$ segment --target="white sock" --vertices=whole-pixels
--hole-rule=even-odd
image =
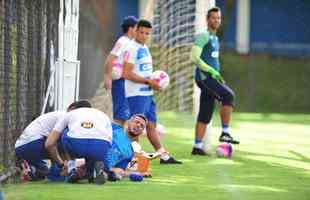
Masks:
[[[229,131],[229,127],[223,127],[222,130],[223,133],[229,133],[230,129]]]
[[[170,158],[169,154],[165,153],[163,153],[160,158],[166,161]]]
[[[76,160],[70,160],[67,162],[68,166],[68,173],[72,172],[70,171],[76,168],[75,161]]]
[[[195,144],[194,145],[195,148],[203,149],[203,142],[200,142]]]
[[[159,152],[157,153],[163,154],[167,152],[164,147],[162,147],[156,151]]]

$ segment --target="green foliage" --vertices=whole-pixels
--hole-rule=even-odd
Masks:
[[[238,111],[265,112],[281,112],[310,113],[310,95],[309,91],[310,87],[310,59],[298,59],[258,55],[242,56],[235,54],[227,53],[222,55],[221,59],[222,63],[222,72],[225,80],[234,90],[236,94],[236,108]]]

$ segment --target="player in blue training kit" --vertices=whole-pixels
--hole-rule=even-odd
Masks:
[[[156,105],[153,99],[153,90],[160,90],[160,88],[155,80],[150,79],[153,71],[152,57],[146,43],[150,35],[152,30],[152,26],[150,22],[146,20],[140,20],[137,25],[137,31],[135,39],[131,44],[126,50],[126,58],[124,62],[124,70],[123,75],[125,79],[125,94],[128,101],[129,109],[131,116],[135,114],[140,113],[144,114],[148,120],[147,131],[147,135],[149,140],[153,146],[156,151],[161,154],[160,164],[181,164],[181,162],[176,160],[165,151],[160,142],[159,136],[155,130],[157,118],[156,113]]]
[[[111,89],[112,98],[113,116],[113,121],[123,126],[126,120],[128,120],[130,116],[128,104],[125,96],[124,81],[123,76],[118,79],[113,79],[112,75],[113,67],[117,67],[121,69],[123,68],[123,65],[126,54],[125,55],[125,50],[132,41],[135,35],[136,29],[136,25],[138,20],[133,16],[129,16],[123,19],[122,26],[123,35],[118,39],[109,55],[106,60],[104,68],[105,73],[104,74],[104,78],[105,88]]]
[[[124,170],[126,170],[127,167],[129,163],[132,159],[134,155],[134,151],[131,143],[134,140],[142,134],[147,124],[147,120],[145,116],[141,114],[137,114],[135,115],[134,115],[128,120],[127,125],[127,129],[125,129],[121,126],[115,123],[112,124],[113,134],[112,147],[110,151],[108,156],[111,167],[112,166],[115,168],[120,168]]]
[[[195,75],[195,79],[196,83],[201,90],[199,111],[196,126],[195,141],[192,153],[194,155],[207,155],[203,148],[203,144],[202,140],[205,134],[207,124],[210,122],[214,111],[215,104],[215,100],[221,101],[220,113],[222,124],[222,133],[219,139],[220,142],[226,142],[235,144],[239,144],[239,141],[234,140],[230,135],[229,126],[235,96],[233,91],[226,85],[224,80],[220,74],[219,51],[219,47],[220,45],[216,33],[221,23],[221,13],[219,8],[215,7],[208,11],[207,18],[208,30],[198,35],[193,46],[191,54],[193,62],[196,66]]]

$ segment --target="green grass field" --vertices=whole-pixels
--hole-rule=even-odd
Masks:
[[[160,122],[166,126],[168,132],[164,139],[164,143],[175,156],[183,161],[184,165],[170,166],[160,166],[158,161],[152,161],[153,178],[137,183],[125,179],[117,183],[108,183],[102,186],[92,185],[85,183],[75,185],[43,182],[12,185],[7,185],[3,187],[6,200],[60,200],[79,199],[87,200],[118,199],[131,200],[143,199],[148,200],[181,199],[207,199],[212,200],[216,199],[243,200],[290,200],[310,200],[310,115],[274,114],[256,114],[238,113],[234,115],[234,122],[231,127],[234,134],[242,143],[234,148],[234,154],[232,159],[216,158],[215,154],[210,157],[194,157],[190,155],[194,136],[193,130],[195,119],[192,115],[166,112],[160,114]],[[215,117],[212,138],[212,142],[215,148],[220,130],[218,121]],[[144,139],[143,144],[147,150],[151,150],[149,145]]]

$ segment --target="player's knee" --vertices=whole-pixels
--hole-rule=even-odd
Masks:
[[[230,92],[227,92],[223,98],[222,105],[228,105],[233,106],[234,104],[235,95],[233,91],[228,91]]]
[[[200,122],[207,124],[209,124],[211,120],[212,117],[209,113],[205,114],[207,113],[202,113],[200,112],[198,116],[198,117],[197,121]]]

